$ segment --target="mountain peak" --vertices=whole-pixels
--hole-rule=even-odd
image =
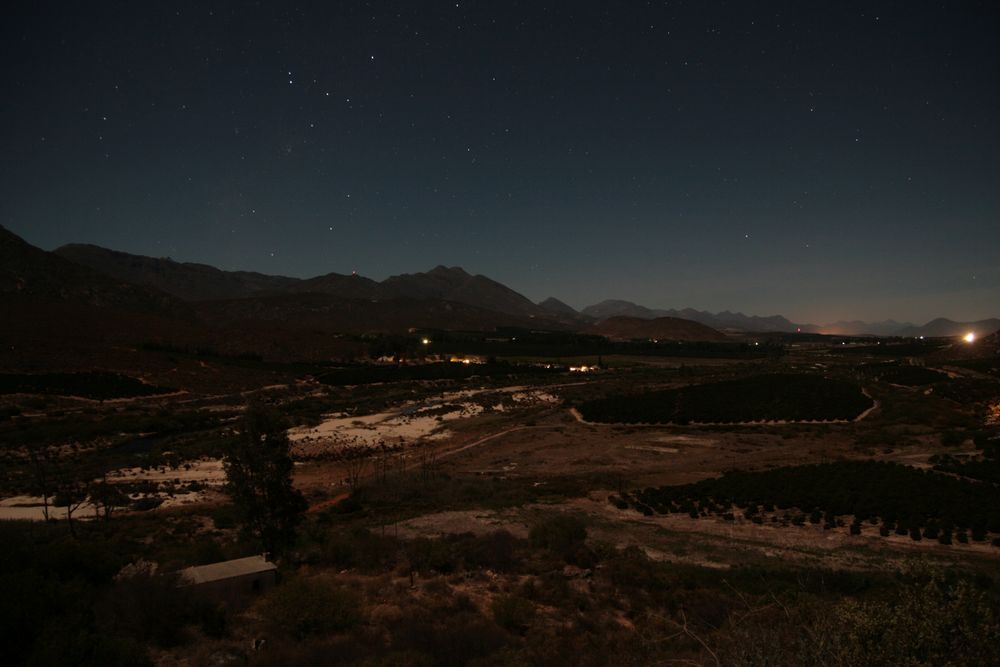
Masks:
[[[443,276],[468,278],[473,277],[460,266],[449,267],[442,265],[436,265],[434,268],[427,272],[427,275]]]

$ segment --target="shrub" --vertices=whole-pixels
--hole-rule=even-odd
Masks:
[[[491,609],[494,619],[498,625],[511,632],[522,633],[530,626],[535,614],[535,607],[530,601],[515,595],[500,595],[493,598],[491,605]]]
[[[272,625],[300,639],[313,635],[322,635],[347,629],[357,624],[361,619],[361,603],[355,592],[342,588],[338,588],[319,578],[297,578],[273,590],[265,599],[262,611],[265,618]]]
[[[587,536],[587,531],[584,522],[577,516],[566,514],[559,514],[546,517],[531,527],[530,538],[532,545],[538,548],[546,548],[554,552],[564,555],[571,554],[582,546]]]
[[[629,503],[621,497],[614,495],[610,495],[608,498],[609,503],[613,505],[617,508],[621,510],[625,510],[629,508]]]
[[[516,555],[515,551],[516,541],[512,534],[505,530],[499,530],[474,538],[464,554],[467,565],[479,567],[486,567],[496,571],[503,572],[509,571],[514,567],[516,560]]]

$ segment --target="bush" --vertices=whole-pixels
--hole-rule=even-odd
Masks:
[[[408,544],[406,550],[407,556],[413,570],[424,573],[432,572],[445,573],[451,573],[457,569],[457,560],[449,542],[443,539],[431,539],[423,537],[417,537]]]
[[[633,395],[618,395],[584,402],[578,406],[580,411],[588,421],[616,423],[634,423],[743,422],[764,419],[806,420],[852,419],[872,405],[871,399],[864,395],[856,383],[817,376],[788,373],[756,376]]]
[[[530,601],[515,595],[500,595],[493,598],[491,605],[491,609],[494,619],[498,625],[511,632],[522,633],[527,630],[534,618],[535,612],[534,606]]]
[[[628,509],[629,503],[619,496],[613,495],[608,496],[608,502],[616,507],[617,509],[624,510]]]
[[[338,588],[319,578],[298,578],[286,583],[267,595],[262,609],[265,619],[274,626],[299,639],[315,635],[323,635],[347,629],[358,624],[362,616],[361,602],[354,592],[344,588]]]
[[[464,555],[467,566],[484,567],[500,572],[510,571],[516,563],[516,540],[511,533],[505,530],[500,530],[473,538]]]
[[[538,548],[546,548],[554,552],[564,555],[571,554],[584,544],[587,534],[586,526],[579,517],[567,514],[559,514],[546,517],[532,527],[530,533],[530,538],[532,545]]]

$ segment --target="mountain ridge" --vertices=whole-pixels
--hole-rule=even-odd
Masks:
[[[587,327],[586,332],[605,336],[611,340],[660,339],[673,341],[722,342],[729,340],[726,335],[703,324],[690,320],[671,317],[663,317],[650,319],[625,316],[618,316],[604,319]]]
[[[51,254],[123,282],[152,288],[185,301],[213,301],[287,294],[320,293],[343,299],[391,300],[396,299],[438,300],[468,305],[546,324],[582,328],[595,321],[624,316],[650,320],[669,317],[693,321],[719,331],[755,333],[776,332],[826,333],[844,335],[905,336],[951,336],[972,331],[980,336],[1000,328],[1000,319],[994,317],[967,323],[938,317],[923,325],[889,320],[871,323],[855,320],[820,325],[793,322],[782,315],[760,316],[728,311],[716,313],[689,308],[677,309],[650,308],[627,300],[608,299],[578,310],[553,297],[537,303],[499,282],[480,274],[472,274],[460,267],[439,265],[428,271],[393,275],[379,281],[355,274],[329,273],[305,279],[246,271],[225,271],[209,265],[136,255],[88,244],[68,244],[55,249]]]
[[[225,271],[206,264],[176,261],[169,258],[156,258],[113,250],[90,244],[67,244],[55,249],[53,254],[126,282],[153,287],[186,301],[199,301],[246,297],[258,292],[286,287],[299,281],[299,279],[245,271]]]

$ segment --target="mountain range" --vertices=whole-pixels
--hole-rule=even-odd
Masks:
[[[981,335],[1000,329],[1000,319],[956,323],[941,317],[921,326],[889,320],[873,323],[854,321],[819,325],[795,323],[780,315],[759,316],[727,311],[715,313],[693,309],[654,309],[624,300],[606,300],[578,311],[553,296],[536,304],[518,292],[485,276],[471,274],[459,267],[438,266],[426,272],[396,275],[379,282],[362,276],[333,273],[305,279],[243,271],[226,271],[208,265],[135,255],[86,244],[65,245],[49,253],[34,247],[0,226],[0,291],[7,300],[89,305],[133,314],[191,320],[219,329],[256,331],[264,321],[272,327],[337,331],[345,333],[393,332],[416,328],[489,330],[504,326],[583,331],[620,338],[643,337],[682,340],[721,340],[722,333],[815,332],[848,335],[912,336],[948,336],[974,331]]]
[[[780,315],[766,316],[749,316],[742,313],[726,311],[715,313],[687,308],[678,310],[670,309],[652,309],[624,300],[606,300],[581,310],[582,315],[598,320],[614,317],[632,317],[646,319],[670,317],[694,321],[721,331],[758,333],[771,332],[797,332],[852,336],[911,337],[925,336],[932,337],[963,335],[971,331],[979,335],[985,335],[1000,329],[1000,318],[992,318],[970,322],[958,322],[944,318],[937,318],[923,325],[897,322],[893,320],[871,323],[860,321],[843,321],[822,325],[806,323],[795,323]]]

